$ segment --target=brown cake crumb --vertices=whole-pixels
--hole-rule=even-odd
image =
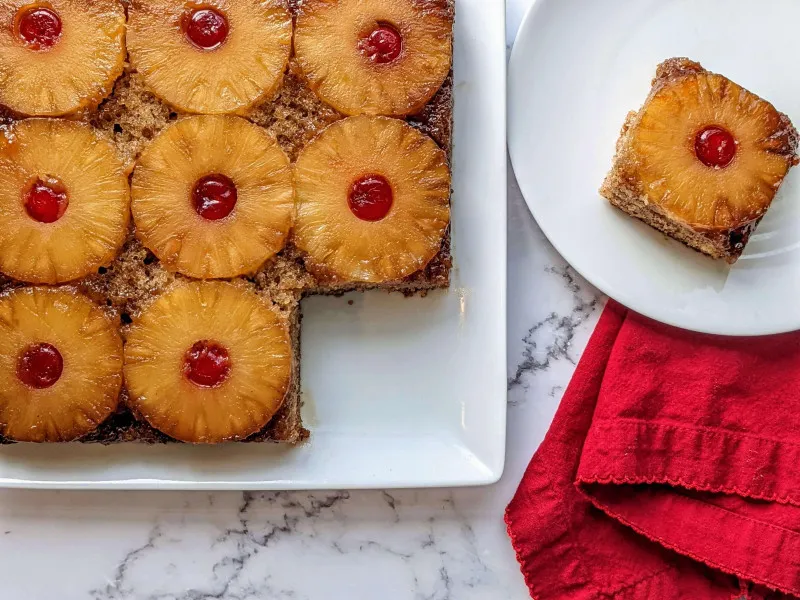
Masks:
[[[112,95],[100,105],[90,119],[90,123],[114,142],[124,163],[132,167],[136,158],[147,143],[151,140],[172,120],[177,119],[178,115],[146,89],[140,76],[135,72],[127,70],[115,85]]]
[[[451,72],[442,87],[426,106],[419,113],[408,118],[408,123],[434,139],[440,147],[449,153],[452,146],[453,104],[453,76]]]
[[[332,123],[342,118],[341,114],[319,100],[316,96],[293,71],[291,65],[289,71],[284,78],[284,82],[275,99],[256,107],[247,116],[253,122],[264,127],[274,134],[282,148],[293,163],[304,146],[323,129]]]
[[[162,292],[174,279],[175,275],[166,271],[154,256],[131,234],[116,260],[107,267],[101,267],[97,274],[83,280],[84,291],[92,296],[105,299],[108,305],[133,316],[139,313],[151,300]]]

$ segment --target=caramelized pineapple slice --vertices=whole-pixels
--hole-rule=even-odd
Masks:
[[[291,227],[294,208],[291,164],[273,136],[263,129],[241,118],[232,116],[196,116],[183,119],[167,128],[143,153],[135,169],[132,184],[132,207],[137,236],[161,261],[166,268],[196,278],[229,278],[254,271],[283,247]]]
[[[122,380],[122,340],[104,313],[86,298],[70,289],[34,288],[20,288],[0,299],[0,433],[13,440],[32,442],[62,442],[74,440],[92,431],[117,408]]]
[[[306,265],[319,278],[343,281],[378,283],[400,280],[425,267],[438,252],[449,223],[450,174],[445,153],[430,139],[402,121],[390,118],[361,116],[348,118],[331,125],[306,147],[297,160],[295,174],[298,213],[294,233],[295,244],[307,254]]]
[[[110,93],[116,80],[123,71],[125,52],[124,44],[125,16],[122,4],[116,0],[50,0],[46,2],[32,2],[28,0],[0,0],[0,104],[20,114],[31,116],[62,116],[96,105]]]
[[[630,154],[623,162],[623,177],[635,182],[650,203],[677,220],[697,229],[708,230],[732,230],[757,220],[765,214],[788,171],[794,163],[797,142],[792,124],[769,103],[720,75],[700,70],[668,83],[655,91],[630,132]]]
[[[243,285],[220,282],[181,282],[159,298],[135,320],[127,339],[124,371],[133,409],[155,428],[176,439],[191,443],[214,443],[244,439],[266,426],[283,402],[292,378],[292,353],[287,325],[269,304]]]
[[[51,119],[29,119],[18,122],[0,138],[0,272],[21,281],[51,284],[69,281],[82,277],[111,262],[126,238],[130,214],[128,174],[111,144],[98,136],[91,127],[82,123]]]
[[[185,112],[211,114],[241,112],[275,93],[280,85],[287,65],[291,48],[292,18],[283,0],[211,0],[204,2],[165,0],[134,0],[129,11],[128,48],[132,64],[155,94],[174,107]]]
[[[430,100],[442,85],[451,68],[453,15],[449,0],[304,0],[299,7],[294,41],[297,61],[310,84],[320,98],[344,114],[353,115],[361,114],[402,116],[416,112]]]

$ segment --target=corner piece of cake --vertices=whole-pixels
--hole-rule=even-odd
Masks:
[[[767,102],[723,76],[706,71],[700,64],[684,58],[672,58],[659,65],[650,95],[639,112],[630,113],[622,130],[613,166],[600,191],[614,206],[688,246],[712,257],[735,263],[743,252],[754,230],[771,205],[790,168],[798,164],[798,135],[789,118]]]

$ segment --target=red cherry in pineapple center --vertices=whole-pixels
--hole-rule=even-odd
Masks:
[[[50,344],[40,343],[28,347],[18,360],[17,367],[17,376],[24,384],[36,389],[42,389],[50,387],[58,381],[63,371],[63,358],[57,349]]]
[[[225,42],[229,32],[229,24],[225,15],[212,8],[200,8],[191,10],[185,15],[183,23],[184,32],[188,40],[196,46],[204,50],[214,50]]]
[[[230,356],[226,348],[216,343],[206,340],[196,342],[186,353],[183,370],[186,377],[197,386],[209,388],[219,387],[227,378],[231,368]]]
[[[25,193],[24,202],[27,213],[33,219],[42,223],[52,223],[57,221],[65,214],[69,203],[67,191],[63,185],[55,179],[48,178],[44,179],[37,179]]]
[[[208,220],[217,220],[225,218],[234,210],[238,197],[237,188],[232,180],[223,174],[211,174],[200,179],[195,185],[192,196],[193,205],[197,213],[202,217]]]
[[[348,200],[350,209],[356,217],[362,220],[372,222],[379,221],[386,217],[393,204],[393,192],[390,184],[385,178],[379,175],[367,175],[354,182],[351,188]]]
[[[710,126],[700,131],[697,135],[695,141],[695,151],[698,158],[702,163],[709,167],[716,168],[725,168],[732,162],[735,157],[737,150],[737,142],[730,132],[718,126]]]
[[[403,44],[402,37],[399,31],[390,25],[386,24],[380,24],[359,42],[359,50],[369,59],[379,64],[386,64],[394,61],[401,55]]]
[[[56,12],[49,8],[43,7],[28,7],[17,14],[17,31],[20,38],[33,50],[43,50],[48,49],[55,45],[61,37],[62,29],[62,21]]]

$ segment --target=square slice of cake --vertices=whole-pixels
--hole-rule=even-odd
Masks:
[[[740,257],[752,233],[771,205],[790,168],[798,163],[798,135],[789,118],[767,102],[723,76],[706,71],[700,64],[684,58],[672,58],[659,65],[650,95],[639,112],[629,114],[618,142],[614,164],[600,191],[613,205],[671,237],[704,254],[733,263]]]

